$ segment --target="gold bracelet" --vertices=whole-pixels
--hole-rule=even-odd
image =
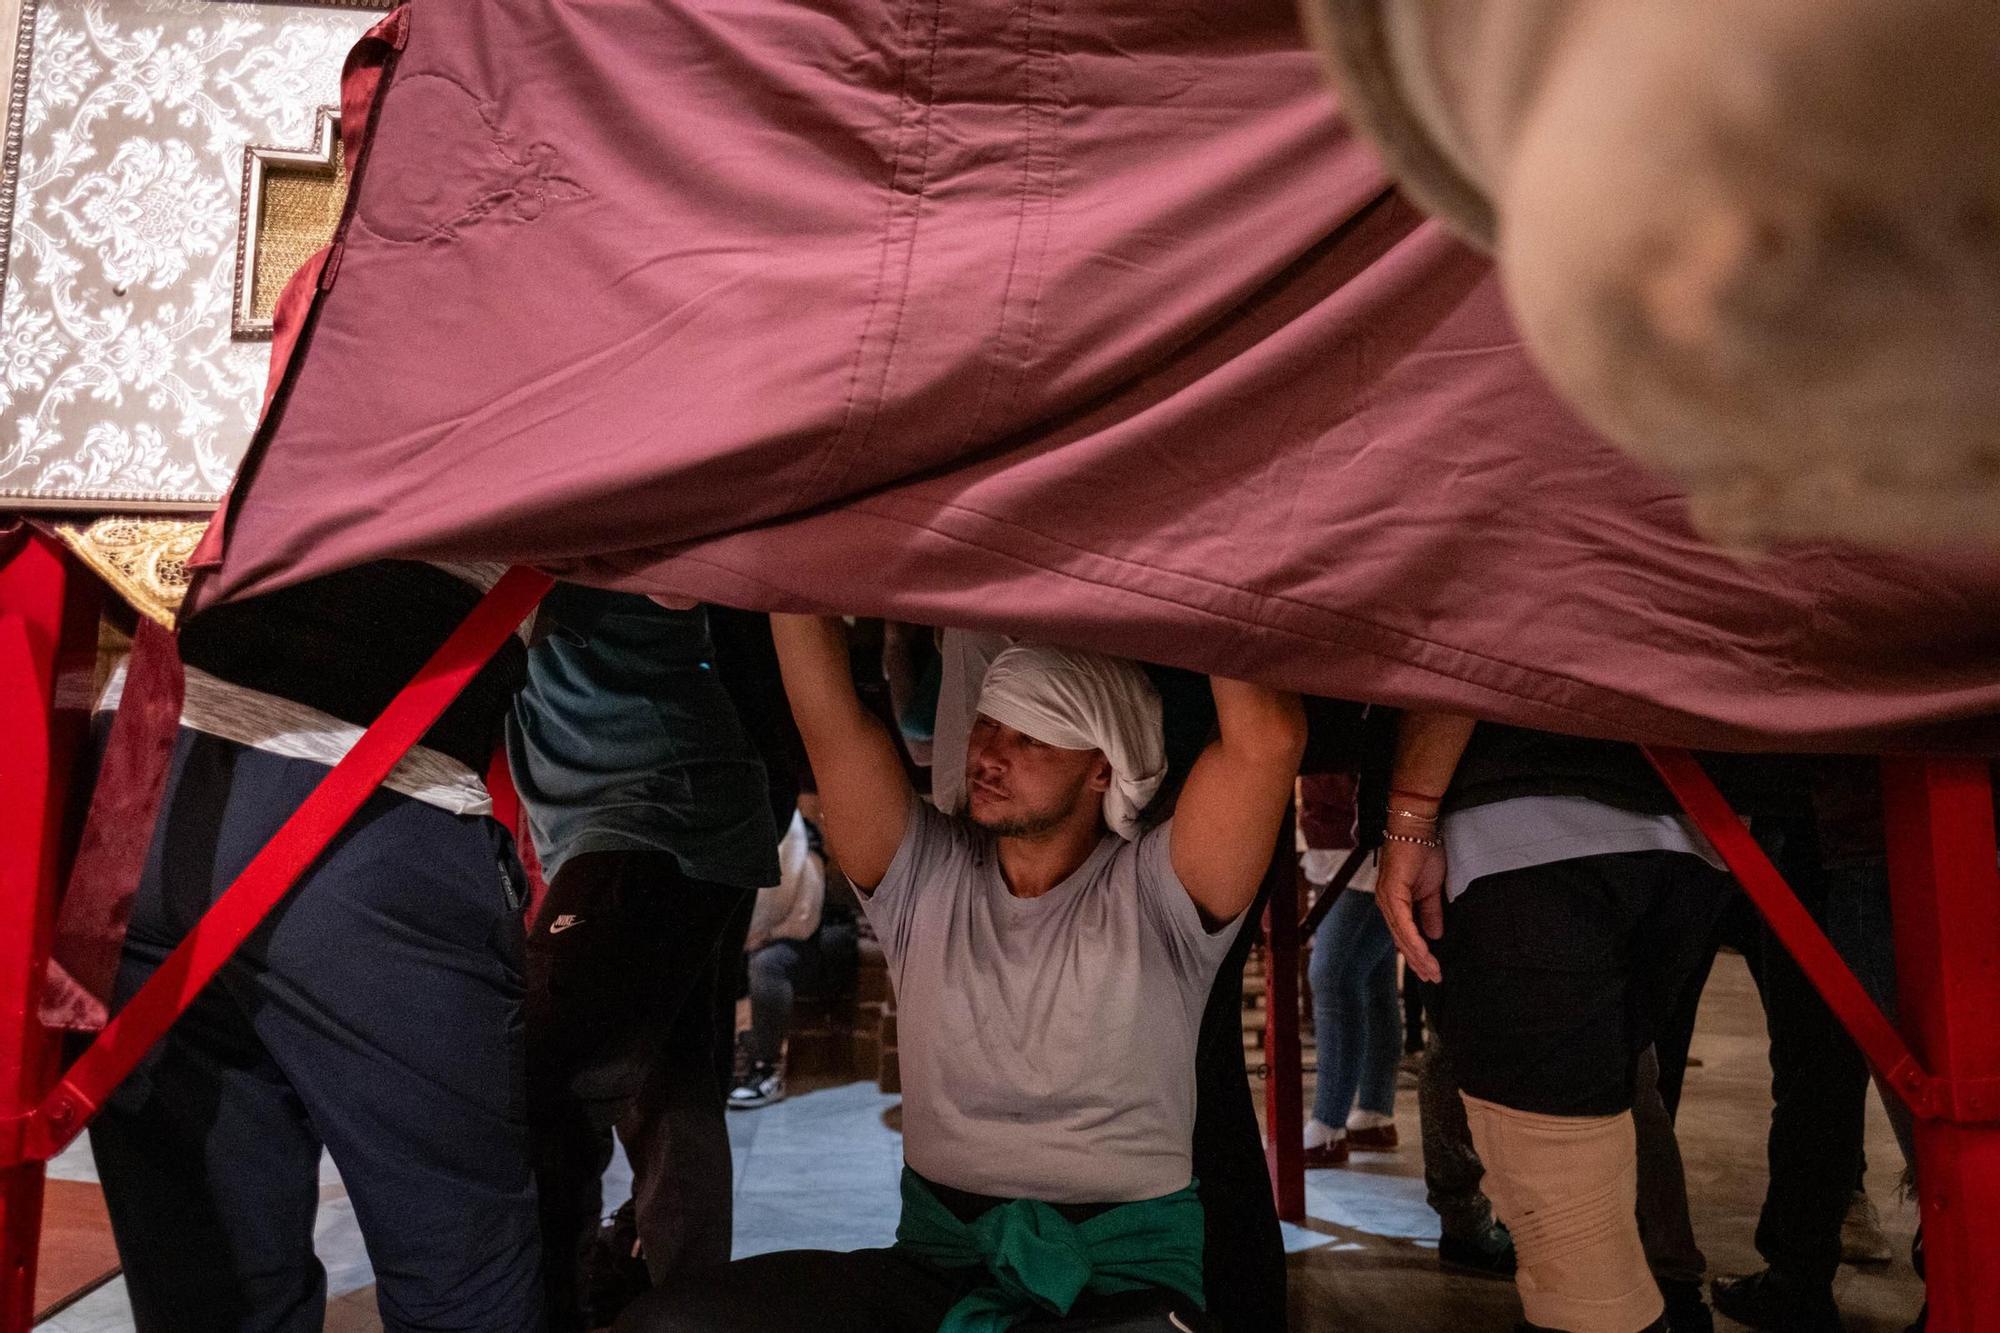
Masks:
[[[1435,825],[1438,821],[1438,815],[1425,815],[1420,812],[1391,808],[1386,812],[1390,816],[1410,819],[1422,823]]]
[[[1421,838],[1389,832],[1384,832],[1385,841],[1401,842],[1432,849],[1441,849],[1443,844],[1437,837]]]

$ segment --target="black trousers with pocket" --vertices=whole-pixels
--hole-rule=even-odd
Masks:
[[[1841,1262],[1841,1230],[1862,1170],[1869,1071],[1860,1051],[1797,963],[1764,925],[1749,956],[1766,1014],[1773,1106],[1767,1144],[1768,1184],[1755,1235],[1756,1248],[1772,1267],[1805,1284],[1830,1288]],[[1886,904],[1886,873],[1829,872],[1820,853],[1816,829],[1807,821],[1762,821],[1757,836],[1806,909],[1826,927],[1835,914],[1861,912],[1872,897],[1878,909]],[[1862,950],[1837,926],[1830,935],[1857,964]],[[1858,966],[1863,977],[1883,969]]]
[[[1439,956],[1444,974],[1435,1018],[1451,1050],[1462,1090],[1473,1097],[1530,1113],[1580,1117],[1610,1115],[1631,1110],[1639,1058],[1667,1023],[1688,980],[1706,957],[1715,920],[1727,902],[1732,880],[1691,853],[1644,851],[1575,858],[1481,877],[1447,906]]]
[[[520,870],[505,832],[490,819],[461,817],[390,791],[378,791],[105,1107],[90,1130],[138,1327],[144,1333],[319,1333],[327,1281],[313,1244],[323,1146],[337,1166],[373,1262],[382,1321],[389,1332],[533,1333],[542,1328],[539,1252],[522,1079]],[[136,894],[115,1000],[127,1001],[328,770],[184,729],[178,738],[147,863]]]

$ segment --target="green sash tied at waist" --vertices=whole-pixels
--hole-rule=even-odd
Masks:
[[[963,1297],[945,1316],[938,1333],[1000,1333],[1039,1311],[1065,1316],[1084,1292],[1106,1295],[1156,1288],[1177,1292],[1205,1309],[1202,1279],[1204,1215],[1194,1184],[1162,1197],[1121,1205],[1074,1224],[1047,1203],[1023,1199],[1000,1204],[969,1223],[961,1220],[937,1198],[922,1177],[905,1166],[901,1180],[902,1210],[895,1243],[913,1256],[943,1269],[985,1268],[994,1280]]]

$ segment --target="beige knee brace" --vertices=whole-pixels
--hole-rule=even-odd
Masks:
[[[1518,1259],[1516,1282],[1527,1318],[1536,1325],[1569,1333],[1637,1333],[1658,1318],[1665,1307],[1646,1262],[1635,1219],[1637,1165],[1632,1115],[1563,1117],[1522,1112],[1463,1095],[1473,1140],[1485,1168],[1484,1191],[1513,1235]]]

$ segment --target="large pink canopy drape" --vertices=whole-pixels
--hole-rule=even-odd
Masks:
[[[1418,215],[1342,123],[1287,5],[1273,0],[599,0],[422,2],[357,57],[356,77],[383,68],[350,218],[211,554],[198,605],[385,556],[522,561],[595,582],[767,608],[816,608],[1026,633],[1342,697],[1458,708],[1534,726],[1701,746],[2000,749],[2000,563],[1813,548],[1752,557],[1717,551],[1693,535],[1681,496],[1602,442],[1561,407],[1523,355],[1485,262]]]

